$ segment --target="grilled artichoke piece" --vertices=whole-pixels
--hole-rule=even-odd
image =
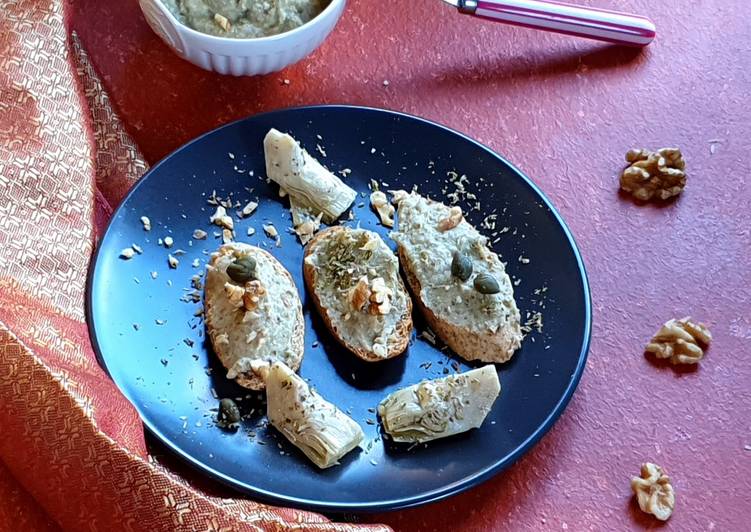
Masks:
[[[257,361],[253,361],[253,371],[265,382],[267,397],[267,417],[273,426],[320,468],[327,468],[337,464],[339,459],[359,445],[364,437],[363,431],[357,423],[334,405],[309,388],[307,383],[283,363],[277,362],[270,365]]]
[[[424,442],[461,433],[480,426],[483,422],[500,392],[500,384],[494,365],[486,366],[463,373],[429,381],[425,381],[394,392],[379,404],[378,411],[385,431],[397,442]]]
[[[294,201],[299,208],[308,210],[313,217],[322,212],[322,220],[329,225],[353,204],[357,193],[324,167],[313,157],[291,136],[272,128],[264,138],[264,147],[267,176],[281,187]]]

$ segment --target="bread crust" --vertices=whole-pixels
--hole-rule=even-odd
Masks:
[[[400,276],[398,276],[398,290],[402,291],[405,297],[406,307],[404,314],[396,325],[394,334],[389,338],[386,357],[379,356],[371,350],[352,345],[346,341],[333,324],[326,308],[321,303],[319,295],[315,289],[315,284],[317,276],[316,268],[304,260],[303,265],[303,274],[306,285],[316,308],[327,328],[339,343],[364,361],[371,362],[378,362],[398,356],[405,351],[408,345],[413,326],[412,317],[412,302],[409,294]],[[334,226],[318,233],[307,245],[305,251],[305,258],[317,252],[317,248],[326,240],[341,232],[349,229],[341,226]]]

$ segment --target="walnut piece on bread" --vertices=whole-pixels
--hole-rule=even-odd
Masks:
[[[385,280],[381,277],[375,277],[370,284],[370,291],[371,291],[369,299],[370,304],[369,311],[372,314],[386,315],[390,312],[391,306],[391,298],[393,295],[393,291],[385,285]]]
[[[224,285],[224,290],[227,297],[231,304],[238,308],[243,306],[243,297],[245,291],[243,287],[237,285],[227,281]]]
[[[463,219],[463,214],[461,208],[457,206],[452,206],[449,210],[447,216],[439,221],[438,226],[438,230],[442,232],[450,230],[458,226]]]
[[[367,276],[363,275],[358,280],[354,286],[348,291],[348,301],[352,309],[358,312],[362,311],[369,302],[371,293]]]
[[[260,280],[255,279],[246,283],[243,290],[242,302],[247,311],[254,311],[258,306],[259,302],[266,294],[266,290]]]

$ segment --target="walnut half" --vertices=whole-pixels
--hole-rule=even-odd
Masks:
[[[660,466],[648,462],[641,465],[640,477],[633,477],[631,481],[631,488],[636,496],[640,509],[645,512],[653,515],[658,519],[664,521],[669,519],[675,506],[675,494],[669,478]]]
[[[632,194],[635,198],[646,201],[655,197],[665,200],[681,193],[686,184],[685,163],[680,150],[676,148],[662,148],[655,152],[651,152],[645,149],[631,150],[626,154],[626,159],[630,164],[622,173],[620,179],[620,185],[622,189]]]
[[[708,346],[712,338],[710,331],[704,324],[692,322],[690,316],[678,320],[672,319],[665,323],[646,346],[645,351],[651,353],[661,359],[669,358],[672,364],[696,364],[704,357],[704,348]]]

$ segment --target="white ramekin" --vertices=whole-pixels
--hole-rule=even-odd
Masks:
[[[148,23],[155,33],[181,57],[204,69],[220,73],[238,76],[259,75],[277,71],[300,60],[314,51],[330,33],[340,17],[345,6],[346,0],[331,0],[330,4],[315,18],[303,25],[293,30],[273,36],[247,39],[238,39],[213,36],[196,31],[179,22],[160,0],[139,0],[140,6]]]

